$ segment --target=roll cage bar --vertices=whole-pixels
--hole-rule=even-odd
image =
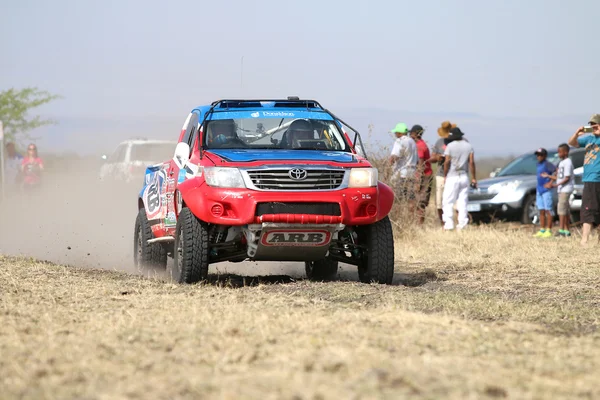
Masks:
[[[247,100],[237,99],[224,99],[215,101],[211,103],[211,108],[205,114],[201,126],[202,132],[206,132],[206,125],[212,114],[216,112],[228,110],[231,108],[259,108],[263,107],[263,103],[271,103],[268,108],[306,108],[307,112],[316,109],[329,115],[335,120],[347,127],[355,133],[354,141],[352,144],[356,150],[357,145],[357,141],[365,158],[367,158],[360,134],[357,130],[345,122],[330,111],[322,106],[317,100],[301,100],[296,97],[290,97],[287,99],[255,99]],[[199,142],[200,151],[202,154],[203,148],[203,144]]]

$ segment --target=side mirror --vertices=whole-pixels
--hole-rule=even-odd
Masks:
[[[176,147],[173,159],[174,161],[180,169],[186,165],[189,160],[190,152],[190,148],[188,144],[184,142],[179,142]]]
[[[490,177],[493,178],[497,176],[497,175],[501,170],[501,168],[496,168],[495,170],[490,173]]]

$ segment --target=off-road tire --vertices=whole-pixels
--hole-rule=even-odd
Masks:
[[[190,284],[205,280],[208,278],[209,256],[209,251],[208,228],[206,223],[200,220],[191,212],[189,208],[184,207],[179,215],[176,227],[174,251],[174,260],[173,265],[169,272],[173,280],[179,283],[186,283]]]
[[[373,224],[363,227],[359,231],[358,243],[366,248],[363,254],[361,262],[358,268],[359,278],[361,282],[366,283],[376,282],[382,284],[391,284],[393,279],[394,271],[394,244],[392,227],[388,216]]]
[[[523,203],[523,208],[521,218],[521,223],[524,224],[529,225],[533,224],[533,222],[529,214],[529,209],[536,201],[536,195],[534,194],[530,194],[528,195],[527,195]]]
[[[338,269],[339,265],[338,261],[327,258],[321,260],[305,262],[305,268],[306,274],[309,280],[314,281],[329,281],[334,280],[337,276]]]
[[[154,238],[149,222],[146,215],[145,209],[141,208],[138,213],[135,224],[134,239],[134,264],[138,273],[143,273],[149,269],[158,268],[165,269],[167,262],[167,253],[164,246],[159,243],[148,244],[147,241]]]

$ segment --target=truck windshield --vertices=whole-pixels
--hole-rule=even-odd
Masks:
[[[206,126],[205,147],[209,149],[270,149],[323,150],[344,151],[349,152],[350,150],[337,124],[332,120],[301,118],[241,118],[237,119],[217,119],[209,121]]]

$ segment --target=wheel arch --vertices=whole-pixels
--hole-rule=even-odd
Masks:
[[[203,220],[207,220],[204,217],[207,212],[205,205],[206,205],[205,198],[198,189],[201,187],[195,185],[189,180],[178,186],[174,194],[176,199],[181,198],[181,209],[187,208],[197,217]],[[180,200],[176,200],[177,203]]]
[[[521,201],[521,206],[524,207],[526,201],[529,196],[536,196],[536,188],[532,188],[528,190],[524,192],[524,194]]]
[[[391,187],[381,182],[378,182],[378,192],[377,207],[378,211],[377,220],[378,221],[386,217],[391,211],[393,205],[394,199],[394,195],[393,191]]]

